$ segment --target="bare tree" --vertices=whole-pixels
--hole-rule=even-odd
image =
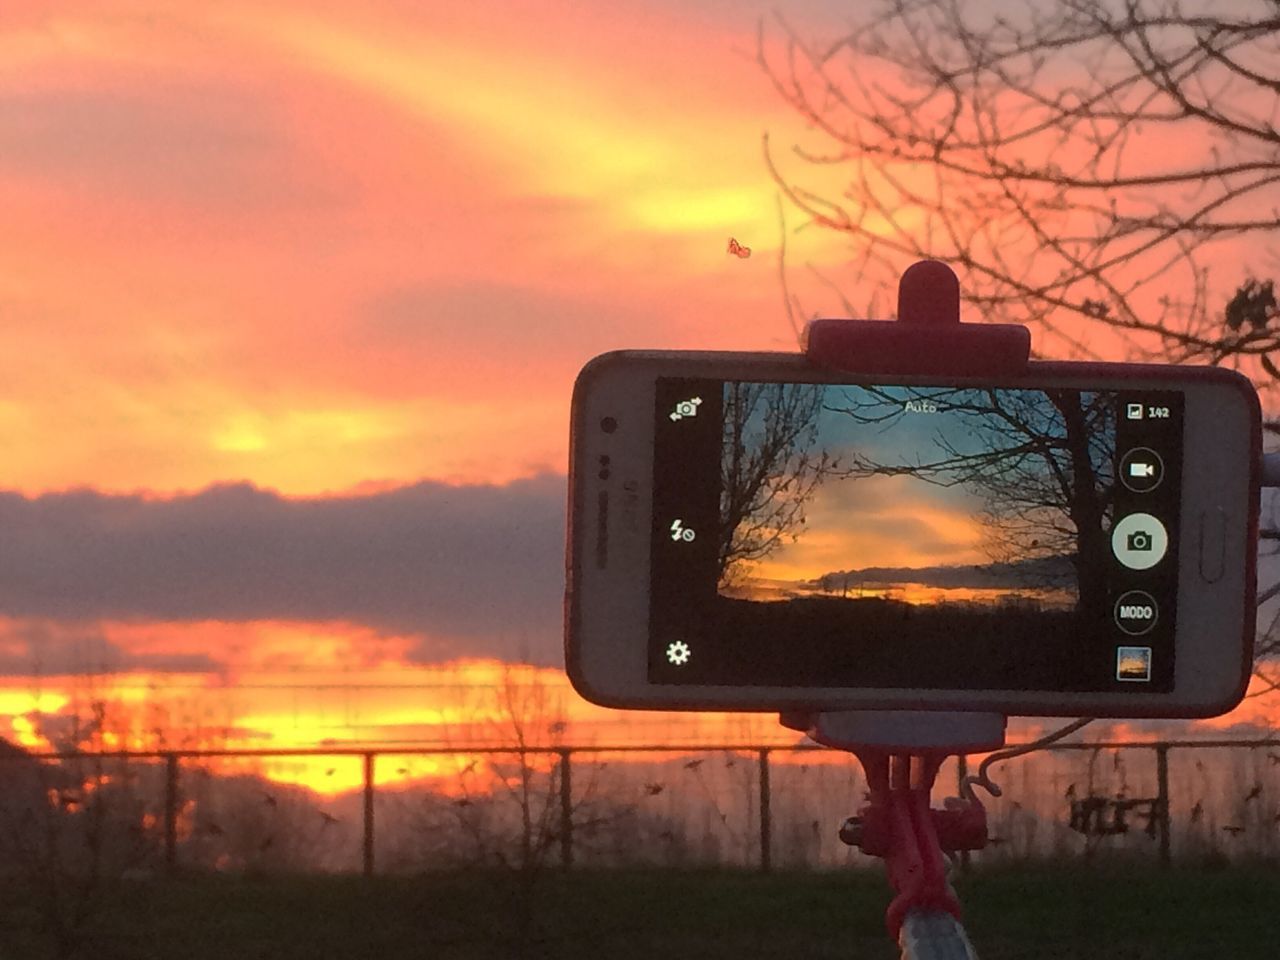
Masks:
[[[770,54],[762,32],[759,59],[779,93],[815,131],[816,142],[795,148],[801,171],[785,170],[766,142],[766,154],[779,186],[812,224],[838,231],[852,246],[854,264],[883,266],[888,281],[910,260],[929,257],[956,263],[964,272],[964,296],[987,318],[1037,324],[1043,349],[1085,356],[1097,353],[1099,327],[1109,330],[1101,349],[1177,362],[1191,360],[1239,365],[1266,384],[1276,379],[1280,333],[1272,284],[1261,275],[1278,269],[1277,257],[1264,247],[1280,233],[1280,2],[1268,0],[1211,3],[1199,0],[1061,0],[990,5],[956,0],[882,0],[853,30],[829,43],[808,43],[785,24],[783,55]],[[820,167],[838,171],[846,187],[836,195],[801,181],[821,177]]]
[[[106,704],[94,699],[87,715],[73,714],[60,732],[43,730],[61,760],[43,760],[5,743],[0,751],[0,774],[11,788],[0,795],[0,874],[16,880],[25,901],[22,920],[0,935],[0,943],[29,925],[59,960],[101,955],[115,935],[109,930],[110,904],[134,870],[146,875],[158,864],[160,840],[155,812],[149,809],[138,784],[143,770],[126,755],[106,755],[110,738],[119,732],[109,727]]]
[[[507,956],[520,957],[554,955],[555,946],[540,919],[544,897],[549,895],[548,876],[557,863],[567,868],[574,835],[632,816],[635,810],[600,802],[593,774],[575,781],[571,771],[572,753],[563,741],[568,724],[563,692],[552,688],[534,671],[507,664],[494,688],[489,735],[492,742],[509,748],[508,752],[475,755],[459,769],[454,795],[427,794],[415,816],[420,856],[431,866],[480,871],[491,893],[504,897],[505,928],[487,927],[477,932],[482,941],[501,941]]]
[[[721,584],[732,582],[744,564],[762,559],[784,543],[796,538],[805,523],[805,508],[825,476],[838,467],[838,460],[817,446],[823,388],[819,385],[732,383],[725,388],[719,542],[719,570]]]

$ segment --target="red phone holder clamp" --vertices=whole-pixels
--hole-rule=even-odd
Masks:
[[[886,911],[886,925],[895,939],[909,909],[944,911],[960,919],[961,906],[947,879],[943,854],[983,848],[987,839],[986,809],[976,802],[957,809],[933,810],[930,806],[930,794],[936,774],[947,754],[932,751],[914,755],[894,755],[879,751],[861,750],[857,755],[865,770],[870,788],[870,799],[857,816],[847,820],[841,829],[841,839],[870,855],[883,858],[896,895]]]
[[[959,280],[948,266],[938,261],[919,261],[907,269],[899,281],[898,322],[874,320],[818,319],[811,321],[805,331],[804,350],[808,361],[820,366],[860,373],[886,373],[906,375],[996,376],[1023,372],[1030,354],[1030,331],[1022,325],[961,323],[959,315]]]
[[[986,810],[974,797],[935,811],[929,801],[935,778],[946,756],[992,751],[1004,745],[1005,717],[989,713],[907,711],[818,712],[782,716],[784,725],[805,731],[815,742],[854,753],[865,768],[870,801],[840,829],[842,840],[884,860],[895,894],[885,918],[894,939],[910,910],[941,911],[960,917],[960,905],[946,878],[944,854],[983,848],[987,840]],[[959,281],[951,268],[938,261],[920,261],[906,270],[900,280],[898,322],[818,318],[806,330],[805,355],[815,365],[852,373],[914,376],[985,377],[1016,376],[1024,371],[1030,355],[1030,331],[1024,326],[960,323]]]
[[[981,849],[987,844],[986,808],[975,798],[952,803],[940,810],[931,808],[930,797],[937,774],[947,756],[993,751],[1004,745],[1006,719],[998,714],[913,711],[853,711],[783,714],[782,724],[805,732],[821,745],[854,753],[865,771],[870,798],[857,815],[846,820],[840,831],[841,840],[885,861],[888,877],[896,895],[885,913],[889,934],[897,940],[904,919],[911,910],[947,912],[960,920],[960,904],[946,877],[944,855]]]

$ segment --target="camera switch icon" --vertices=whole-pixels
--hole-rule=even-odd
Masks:
[[[696,417],[698,408],[703,401],[700,397],[695,396],[687,400],[683,400],[676,403],[674,408],[669,415],[669,419],[674,422],[678,422],[682,419],[687,418]]]
[[[1115,524],[1111,536],[1112,551],[1123,566],[1135,570],[1145,570],[1153,567],[1161,561],[1167,552],[1169,543],[1167,531],[1159,519],[1147,513],[1133,513],[1124,517]]]

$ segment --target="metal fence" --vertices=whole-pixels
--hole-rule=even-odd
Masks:
[[[306,870],[388,872],[480,862],[525,866],[727,864],[761,869],[841,866],[867,859],[836,839],[836,826],[864,802],[866,784],[852,756],[808,745],[721,744],[694,748],[679,745],[258,750],[214,750],[0,755],[8,763],[7,792],[0,792],[0,823],[53,815],[64,829],[110,828],[136,837],[147,869]],[[984,861],[1045,857],[1144,856],[1167,864],[1178,858],[1280,857],[1280,739],[1068,743],[995,766],[1005,795],[987,802],[992,844],[979,855]],[[321,793],[281,784],[270,768],[283,763],[331,764],[324,774],[342,774],[355,788]],[[946,795],[966,772],[965,761],[951,760],[939,776],[936,798]]]

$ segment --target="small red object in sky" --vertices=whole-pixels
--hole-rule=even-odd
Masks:
[[[730,238],[728,242],[728,252],[734,254],[740,258],[746,258],[750,256],[751,252],[750,248],[744,246],[738,243],[737,239]]]

